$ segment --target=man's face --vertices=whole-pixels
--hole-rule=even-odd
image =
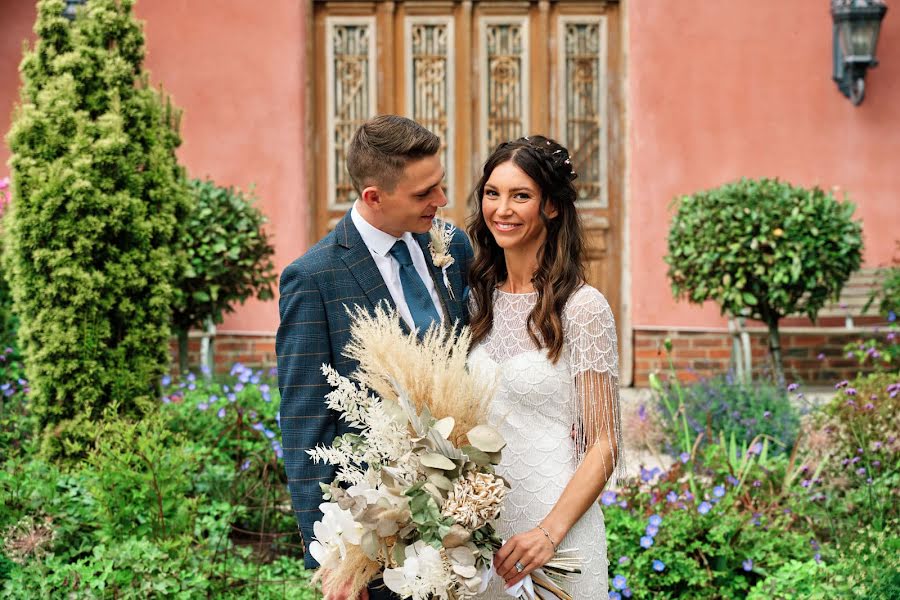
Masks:
[[[408,231],[414,233],[427,233],[432,225],[432,221],[438,209],[446,205],[447,200],[442,187],[444,176],[444,170],[438,156],[434,155],[409,162],[406,166],[393,189],[389,191],[378,189],[377,194],[379,199],[377,211],[379,223],[375,224],[379,229],[397,237]]]

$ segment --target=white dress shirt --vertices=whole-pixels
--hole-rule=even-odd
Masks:
[[[357,210],[355,203],[351,213],[351,218],[368,249],[384,281],[401,317],[411,329],[416,328],[404,295],[400,278],[400,263],[388,253],[398,239],[405,241],[409,250],[413,265],[423,282],[443,322],[445,317],[440,299],[421,248],[411,233],[406,231],[400,239],[378,229],[367,222]]]

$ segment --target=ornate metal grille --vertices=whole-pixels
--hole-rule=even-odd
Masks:
[[[562,137],[568,146],[578,173],[578,183],[579,197],[585,202],[598,207],[608,207],[608,199],[606,191],[607,157],[606,100],[607,87],[605,61],[606,51],[606,24],[604,20],[572,17],[562,21],[560,27],[562,57],[560,63],[562,70],[563,94],[560,118],[563,128]]]
[[[360,124],[375,114],[375,79],[373,74],[375,57],[374,20],[369,18],[357,19],[348,18],[340,19],[329,19],[327,44],[328,54],[327,108],[329,122],[326,132],[329,137],[328,160],[329,207],[339,209],[348,208],[357,197],[346,168],[346,154],[353,134]]]
[[[451,188],[453,171],[452,152],[450,146],[455,138],[454,123],[449,111],[453,97],[454,62],[452,52],[452,22],[449,18],[441,22],[431,19],[425,22],[413,20],[407,22],[407,46],[410,50],[407,71],[407,102],[412,118],[438,135],[442,140],[441,159],[447,174],[448,189],[447,194],[449,206],[453,204],[453,196]]]
[[[483,102],[486,127],[485,137],[486,147],[482,149],[485,155],[501,142],[518,138],[526,134],[527,126],[527,108],[525,91],[528,87],[527,22],[512,22],[484,21],[484,32],[485,67],[483,87],[485,98]]]

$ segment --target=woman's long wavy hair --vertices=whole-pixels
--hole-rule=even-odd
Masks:
[[[539,297],[527,321],[528,334],[538,347],[546,348],[551,362],[558,362],[563,346],[562,311],[568,299],[584,282],[584,235],[575,205],[576,191],[572,183],[575,177],[567,150],[558,143],[543,136],[530,136],[500,144],[488,158],[474,193],[477,210],[470,217],[467,230],[474,246],[475,256],[469,273],[470,290],[474,304],[470,325],[473,345],[484,339],[493,328],[494,292],[508,278],[504,250],[498,246],[483,217],[482,206],[485,186],[496,166],[510,161],[534,181],[541,192],[540,215],[547,231],[547,237],[538,257],[538,267],[531,280]],[[546,212],[548,205],[556,209],[557,215],[551,219]]]

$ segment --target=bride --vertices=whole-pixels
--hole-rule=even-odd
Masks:
[[[614,472],[623,473],[617,378],[617,346],[613,314],[603,294],[585,283],[582,230],[576,208],[575,174],[566,148],[540,135],[501,144],[489,157],[476,191],[477,211],[470,220],[468,232],[477,253],[470,274],[470,325],[473,333],[472,368],[493,371],[499,375],[499,386],[490,417],[507,442],[498,471],[512,485],[497,529],[506,542],[494,557],[494,567],[508,587],[551,560],[557,548],[575,548],[584,560],[582,572],[566,587],[575,599],[608,598],[605,522],[597,499]],[[501,581],[496,577],[482,598],[508,599]]]

